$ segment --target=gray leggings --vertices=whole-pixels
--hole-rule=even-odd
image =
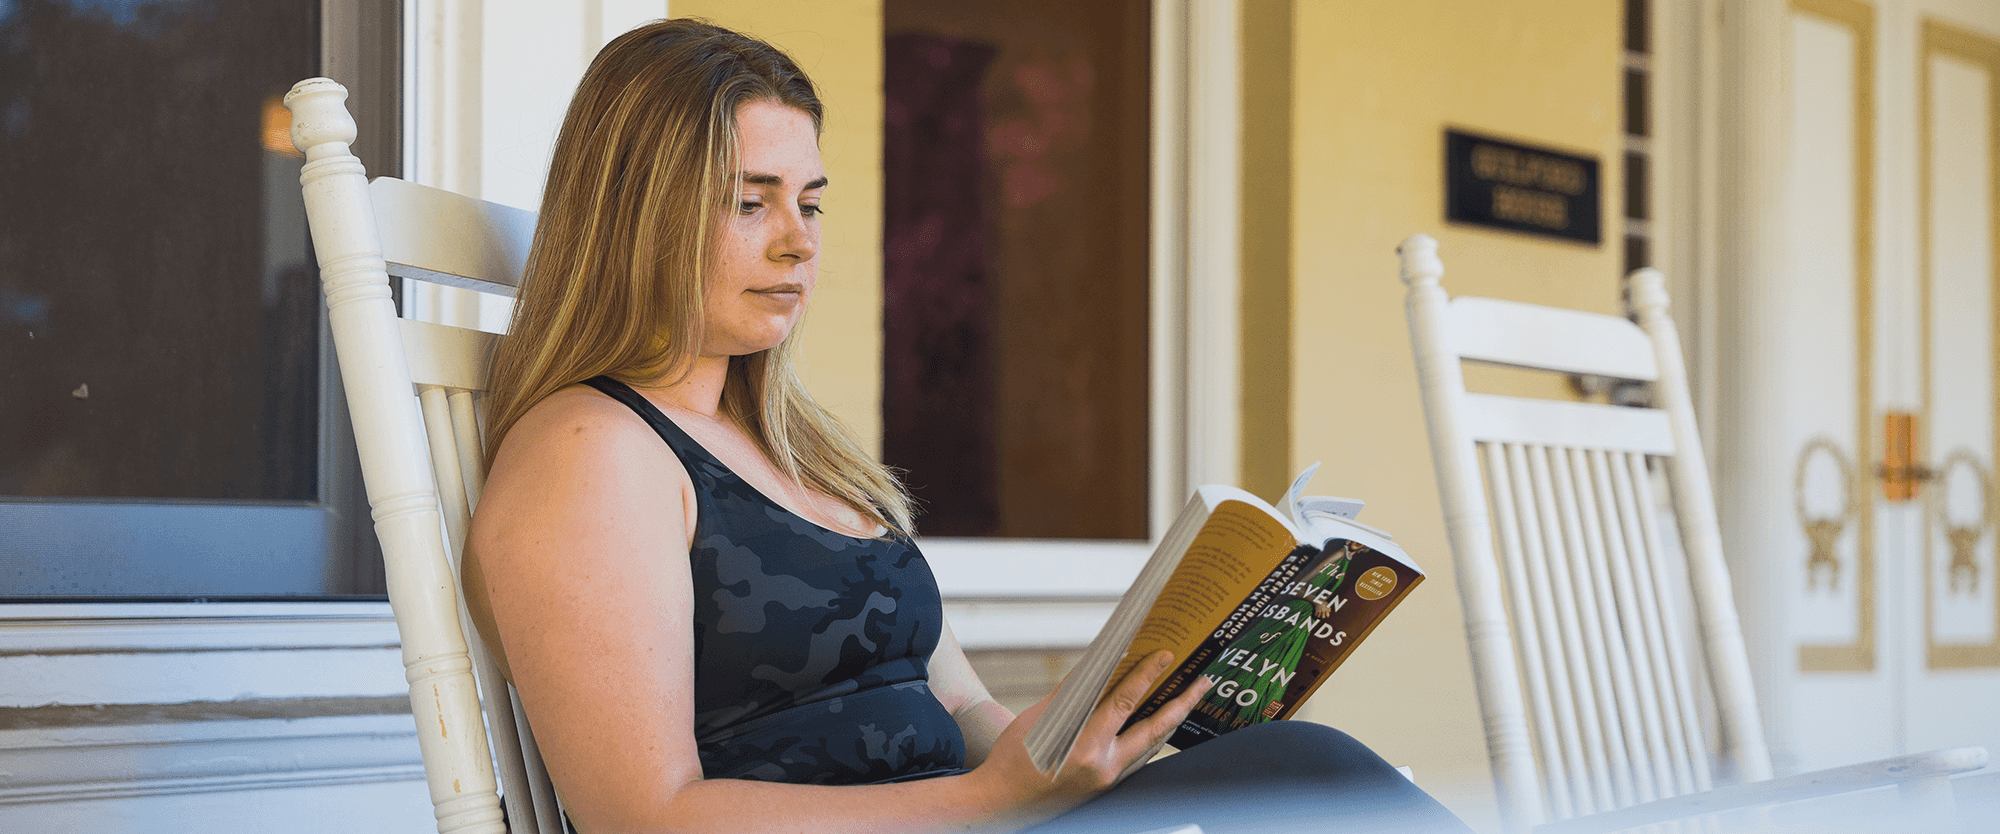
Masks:
[[[1368,748],[1341,731],[1308,722],[1276,721],[1247,727],[1151,763],[1102,796],[1033,830],[1037,834],[1136,834],[1198,823],[1205,834],[1285,832],[1389,832],[1469,834],[1470,828]]]

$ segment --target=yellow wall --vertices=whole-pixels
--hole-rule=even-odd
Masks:
[[[800,373],[815,398],[843,419],[871,451],[879,453],[880,435],[882,272],[882,42],[880,2],[857,0],[834,3],[811,0],[762,0],[753,4],[728,0],[672,0],[670,8],[674,17],[700,17],[773,43],[791,55],[814,80],[827,110],[821,148],[830,183],[825,204],[828,211],[817,287],[803,331]]]
[[[1593,0],[1352,0],[1345,2],[1304,1],[1293,4],[1292,153],[1292,470],[1317,459],[1325,462],[1313,491],[1367,498],[1366,521],[1385,528],[1427,569],[1429,580],[1309,704],[1309,716],[1346,729],[1395,763],[1413,765],[1419,782],[1480,827],[1490,827],[1490,776],[1410,350],[1394,247],[1407,235],[1424,231],[1439,238],[1447,290],[1609,312],[1618,310],[1621,131],[1620,4]],[[1442,132],[1447,125],[1593,155],[1602,162],[1606,241],[1595,247],[1443,223]]]
[[[1243,125],[1240,133],[1244,198],[1240,208],[1241,355],[1240,486],[1275,503],[1298,472],[1293,460],[1292,386],[1293,342],[1290,314],[1293,293],[1292,200],[1296,187],[1293,175],[1293,0],[1242,0],[1241,8]]]

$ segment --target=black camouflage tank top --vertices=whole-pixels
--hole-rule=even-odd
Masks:
[[[787,510],[746,483],[634,390],[614,380],[601,376],[585,383],[631,408],[652,427],[684,464],[698,496],[691,557],[694,612],[694,729],[704,776],[793,783],[862,784],[930,777],[963,770],[964,746],[959,728],[928,687],[927,664],[940,639],[943,609],[934,578],[920,552],[907,540],[858,539],[832,532]]]

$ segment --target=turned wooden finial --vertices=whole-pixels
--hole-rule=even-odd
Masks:
[[[346,149],[357,137],[357,126],[343,103],[348,97],[347,88],[330,79],[318,77],[298,82],[285,96],[284,103],[292,112],[291,138],[295,147],[311,159],[316,159],[332,154],[346,153]],[[330,143],[338,144],[339,150],[328,149],[315,153],[314,149]]]
[[[1664,274],[1657,269],[1649,267],[1632,272],[1628,278],[1628,303],[1633,311],[1639,313],[1642,320],[1665,317],[1668,311],[1669,297],[1665,289]]]
[[[1398,253],[1401,259],[1401,280],[1413,289],[1422,284],[1436,285],[1445,270],[1437,254],[1438,243],[1434,238],[1426,234],[1419,233],[1406,238],[1398,247]]]

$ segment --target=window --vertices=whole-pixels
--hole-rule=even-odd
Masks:
[[[365,132],[355,147],[375,173],[395,173],[400,157],[395,98],[400,12],[392,0],[66,0],[0,1],[0,76],[24,80],[0,90],[0,392],[0,598],[363,598],[384,593],[382,575],[333,368],[297,180],[301,157],[290,148],[282,96],[296,80],[339,68],[356,94],[350,104]]]
[[[1651,115],[1652,65],[1651,61],[1650,0],[1626,0],[1623,19],[1623,130],[1625,139],[1624,218],[1624,271],[1628,273],[1653,264],[1650,202],[1653,125]]]
[[[884,459],[900,469],[923,509],[920,527],[927,536],[1140,540],[1149,538],[1150,375],[1151,3],[1146,0],[1082,3],[1047,0],[998,8],[936,0],[892,0],[885,4],[885,273]]]
[[[924,550],[939,581],[955,634],[968,651],[1078,646],[1101,626],[1194,485],[1239,479],[1240,119],[1238,10],[1233,5],[1171,0],[1111,5],[1038,3],[1017,9],[1018,22],[963,20],[990,12],[891,0],[884,6],[885,36],[928,35],[947,45],[1042,26],[1051,43],[1027,46],[1026,57],[1037,58],[1070,47],[1053,34],[1075,27],[1099,39],[1099,63],[1080,78],[1067,59],[1052,63],[1058,85],[1120,88],[1118,97],[1090,93],[1092,114],[1143,126],[1144,146],[1123,146],[1100,121],[1089,123],[1089,143],[1129,148],[1126,155],[1106,165],[1145,164],[1145,179],[1114,197],[1090,191],[1061,198],[1085,209],[1062,223],[1048,223],[1018,243],[1029,248],[1084,241],[1109,251],[1142,240],[1146,249],[1119,256],[1118,267],[1143,265],[1146,283],[1130,300],[1103,307],[1146,331],[1134,364],[1114,364],[1144,406],[1108,422],[1144,451],[1131,469],[1106,477],[1059,465],[1041,473],[1069,503],[1050,512],[1068,514],[1134,498],[1144,503],[1143,523],[1078,533],[1014,528],[1003,518],[997,531],[980,536],[941,535],[936,481],[896,451],[896,335],[885,332],[885,459],[911,470],[910,482],[930,513],[918,519]],[[897,211],[906,210],[895,172],[885,172],[887,293],[897,292]],[[1062,384],[1026,392],[1026,398],[1065,409],[1064,397],[1100,395],[1117,387]],[[1005,190],[948,172],[908,181],[919,187],[986,188],[992,200],[1004,199]],[[1040,267],[1054,280],[1088,285],[1105,277],[1046,257]],[[1065,374],[1089,347],[1047,351],[1033,370]],[[1082,305],[1053,293],[1029,315],[1078,319]],[[980,143],[992,165],[1017,149]],[[1045,72],[1030,66],[1003,70],[997,53],[987,74]],[[895,85],[896,51],[885,49],[886,83]],[[988,88],[984,105],[1004,114],[1005,97]],[[897,91],[890,89],[885,99],[887,120],[897,119]],[[893,125],[885,139],[885,162],[896,153]],[[898,327],[898,312],[886,308],[885,331]],[[1080,179],[1114,179],[1105,171],[1087,171]],[[1016,96],[1036,87],[1015,79]],[[1035,90],[1070,98],[1076,90]],[[1136,63],[1146,71],[1139,79],[1126,69]],[[973,23],[998,28],[982,35]],[[946,410],[938,421],[959,420]],[[998,461],[1014,456],[1001,447]]]

